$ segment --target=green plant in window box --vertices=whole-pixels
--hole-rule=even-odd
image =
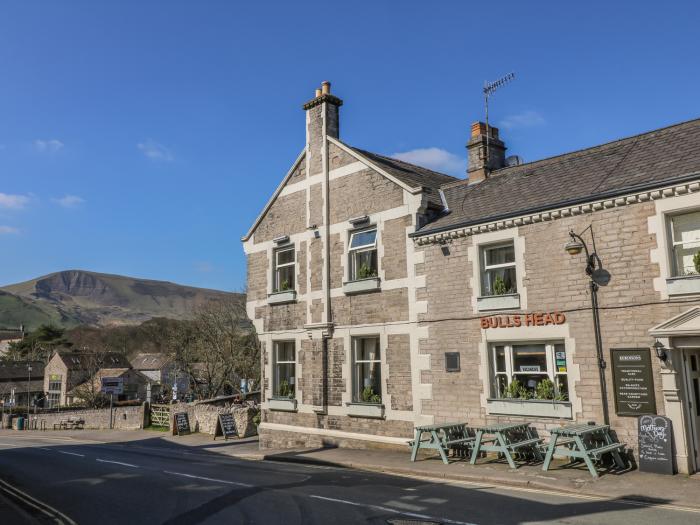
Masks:
[[[366,263],[362,263],[358,269],[357,275],[358,279],[363,279],[375,277],[377,276],[377,272],[373,269]]]
[[[539,382],[536,387],[535,392],[535,398],[539,400],[555,400],[555,390],[553,382],[547,378]]]
[[[363,390],[361,394],[361,398],[363,402],[368,403],[373,403],[377,404],[381,403],[381,396],[378,394],[376,394],[371,386],[366,386]]]
[[[504,295],[508,292],[504,279],[500,276],[496,276],[493,285],[493,291],[494,295]]]
[[[506,398],[519,398],[521,390],[524,388],[518,379],[513,379],[507,387],[504,392]]]
[[[693,263],[695,270],[695,274],[700,274],[700,251],[698,251],[693,257]]]
[[[281,292],[290,290],[291,288],[290,282],[288,280],[284,280],[280,283],[278,291]]]
[[[289,384],[288,380],[284,379],[280,383],[278,390],[278,395],[281,397],[294,398],[294,386]]]

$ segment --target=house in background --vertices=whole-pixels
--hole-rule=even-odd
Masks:
[[[72,400],[68,394],[74,388],[87,380],[103,368],[132,368],[125,355],[114,352],[100,353],[62,350],[58,350],[53,355],[44,369],[44,391],[48,393],[48,407],[52,407],[71,404]]]
[[[152,383],[152,393],[153,399],[157,399],[160,395],[167,396],[172,395],[172,387],[177,384],[178,397],[187,394],[190,390],[190,382],[188,374],[182,370],[179,364],[173,356],[163,353],[140,353],[131,359],[131,365],[133,369],[139,371],[150,379]]]
[[[27,393],[29,390],[29,398],[31,402],[39,401],[41,404],[44,393],[44,363],[40,361],[0,361],[0,401],[3,405],[7,406],[12,403],[16,406],[26,406],[27,402]],[[31,372],[28,370],[31,365]]]
[[[150,378],[138,371],[131,368],[101,368],[90,378],[86,381],[76,386],[67,393],[68,404],[78,403],[87,400],[86,397],[92,397],[101,391],[103,379],[116,379],[121,380],[123,391],[121,394],[115,395],[114,401],[123,401],[141,399],[146,399],[147,385],[152,382]]]
[[[18,342],[22,340],[26,334],[25,333],[24,328],[21,324],[19,328],[0,328],[0,357],[6,354],[9,350],[9,345],[14,342]]]

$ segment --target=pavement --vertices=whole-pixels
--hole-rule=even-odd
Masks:
[[[401,521],[473,525],[536,523],[605,524],[668,525],[700,523],[700,480],[685,476],[661,476],[639,473],[605,474],[595,482],[585,470],[557,469],[546,473],[531,465],[511,472],[506,464],[490,463],[470,467],[464,460],[445,465],[429,457],[411,464],[408,452],[343,449],[260,451],[256,439],[226,441],[199,434],[177,437],[150,431],[79,431],[17,432],[2,430],[0,434],[0,478],[10,486],[55,512],[53,523],[135,523],[334,523],[397,523]],[[0,485],[0,524],[27,523],[26,506],[7,495]],[[34,512],[34,518],[48,519]]]

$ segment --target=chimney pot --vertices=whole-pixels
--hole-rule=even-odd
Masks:
[[[323,81],[321,86],[321,90],[322,94],[327,95],[325,94],[330,94],[330,90],[331,84],[329,81]]]
[[[317,98],[321,96],[322,92],[323,91],[319,88],[318,87],[315,91],[315,97]]]

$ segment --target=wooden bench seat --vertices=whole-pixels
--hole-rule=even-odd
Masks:
[[[511,444],[507,444],[507,448],[513,450],[524,447],[529,447],[533,445],[541,443],[543,440],[543,438],[532,438],[526,440]]]
[[[603,454],[610,452],[617,451],[622,451],[626,445],[623,443],[614,443],[607,445],[589,450],[588,455],[597,460],[601,458]]]

